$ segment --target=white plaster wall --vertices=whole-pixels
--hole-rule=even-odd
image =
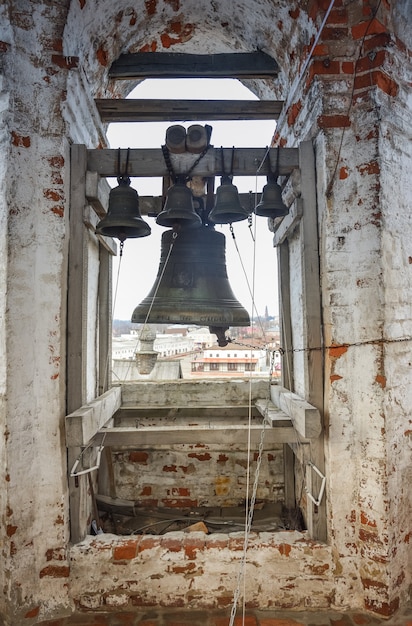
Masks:
[[[5,345],[1,367],[2,392],[7,400],[2,403],[1,425],[6,437],[6,465],[3,520],[7,525],[7,540],[4,544],[3,571],[7,572],[4,600],[6,612],[38,610],[40,603],[49,611],[67,601],[64,573],[68,538],[65,451],[62,429],[65,410],[64,382],[65,378],[65,309],[66,243],[65,239],[68,178],[63,175],[68,150],[62,137],[63,128],[56,113],[64,84],[60,73],[49,73],[50,66],[32,63],[39,53],[42,35],[52,36],[59,10],[50,10],[46,17],[34,4],[31,11],[13,12],[13,33],[3,57],[3,69],[11,99],[6,128],[2,128],[2,156],[6,157],[7,171],[2,157],[0,169],[3,180],[1,196],[2,220],[8,242],[2,238],[2,265],[7,272],[2,279],[6,299],[2,301],[2,335]],[[55,567],[56,576],[50,576],[50,566]],[[2,468],[5,463],[2,453]]]
[[[7,472],[2,504],[7,516],[4,551],[8,585],[2,607],[40,619],[68,606],[68,507],[63,426],[65,410],[65,329],[69,155],[65,137],[95,147],[105,140],[101,129],[94,131],[89,118],[96,114],[87,91],[93,94],[121,94],[131,86],[106,83],[109,64],[122,51],[146,46],[167,49],[174,32],[170,21],[182,25],[177,40],[180,51],[203,53],[261,48],[276,55],[282,69],[276,95],[285,94],[302,61],[300,52],[316,29],[302,12],[292,19],[289,2],[215,2],[187,2],[184,11],[174,11],[172,3],[157,2],[154,15],[148,15],[143,1],[132,11],[124,0],[115,3],[90,1],[71,3],[63,45],[65,54],[79,56],[79,73],[72,72],[67,95],[67,70],[51,61],[59,45],[69,3],[5,3],[0,6],[0,34],[7,45],[2,55],[4,81],[0,87],[3,109],[0,132],[1,155],[7,155],[7,165],[0,163],[0,222],[8,230],[8,241],[0,234],[0,283],[8,297],[1,305],[0,339],[6,356],[0,366],[1,426],[8,439],[0,445],[1,469]],[[333,107],[342,102],[349,81],[341,81],[320,99],[311,99],[287,137],[291,145],[316,134],[323,307],[326,344],[359,344],[330,352],[326,363],[327,469],[330,536],[330,549],[338,577],[336,602],[340,607],[348,600],[360,604],[367,594],[379,609],[380,583],[389,594],[399,589],[405,595],[409,579],[411,503],[405,488],[410,479],[410,353],[402,342],[382,346],[366,343],[385,332],[394,338],[410,328],[410,148],[407,142],[410,122],[403,112],[409,106],[407,62],[399,57],[399,82],[404,81],[399,97],[352,108],[352,125],[344,134],[338,172],[330,198],[325,193],[337,159],[342,129],[319,131],[315,118],[323,105]],[[81,567],[73,565],[71,597],[80,597],[95,554],[86,544]],[[304,579],[310,563],[296,559],[302,602],[314,595]],[[407,35],[406,1],[397,10],[400,36]],[[331,581],[317,577],[322,603],[327,602]],[[12,7],[13,30],[8,28],[8,8]],[[90,592],[103,574],[96,570]],[[259,547],[256,558],[265,559],[268,554]],[[73,91],[81,80],[85,93]],[[73,561],[83,556],[73,547]],[[299,302],[299,281],[293,296]],[[268,86],[261,93],[276,94]],[[381,171],[369,167],[375,160]],[[340,168],[346,168],[347,177],[341,177]],[[299,246],[291,253],[298,258]]]
[[[3,72],[3,54],[0,54],[0,292],[2,296],[0,300],[0,353],[2,357],[0,361],[0,430],[3,434],[7,429],[6,422],[7,400],[7,354],[6,349],[7,327],[6,323],[7,301],[7,272],[8,268],[7,247],[8,212],[7,199],[7,179],[9,171],[9,160],[10,146],[9,123],[11,115],[10,106],[10,88]],[[2,562],[6,563],[7,555],[5,545],[7,533],[7,490],[0,489],[0,509],[1,513],[0,532],[0,542],[2,546]],[[12,34],[5,5],[0,5],[0,40],[9,46],[12,42]],[[2,476],[7,477],[7,453],[6,436],[1,436],[0,441],[0,472]],[[2,589],[8,590],[7,573],[8,567],[0,567],[0,584]],[[2,594],[0,602],[0,614],[6,610],[5,603],[5,594]]]
[[[272,98],[275,89],[277,98],[284,95],[289,84],[289,77],[299,65],[300,61],[297,54],[291,59],[289,50],[300,50],[302,36],[307,44],[315,29],[313,23],[309,23],[303,10],[290,14],[290,1],[282,0],[275,4],[269,0],[237,0],[233,2],[221,0],[211,3],[207,0],[186,0],[184,6],[178,3],[167,3],[159,0],[148,5],[141,0],[132,5],[126,0],[119,0],[115,5],[94,0],[88,0],[82,7],[80,3],[71,3],[64,40],[64,54],[71,56],[80,56],[90,83],[92,93],[99,93],[100,97],[107,97],[111,94],[123,94],[132,88],[121,81],[116,84],[105,84],[110,64],[123,52],[174,50],[178,47],[180,52],[209,54],[236,51],[262,50],[269,53],[276,50],[276,59],[280,67],[280,77],[277,83],[270,81],[269,93]],[[209,36],[213,29],[213,37]]]
[[[386,419],[384,424],[388,465],[389,543],[392,555],[392,578],[399,584],[410,585],[412,574],[412,524],[410,512],[410,487],[412,480],[412,419],[411,415],[412,393],[410,382],[412,378],[411,342],[412,332],[412,246],[410,234],[412,230],[412,158],[410,153],[412,120],[412,98],[408,87],[404,84],[395,107],[384,94],[378,94],[382,117],[380,142],[382,191],[381,196],[382,218],[386,228],[382,240],[382,251],[385,291],[384,337],[388,340],[384,347],[383,383],[385,392],[384,407]]]
[[[215,608],[230,605],[237,580],[243,552],[244,533],[214,534],[172,532],[160,537],[118,538],[112,535],[101,535],[95,538],[88,537],[71,551],[72,582],[71,591],[73,600],[84,608],[103,609],[111,605],[125,609],[142,606],[178,606],[188,608]],[[335,605],[335,586],[339,584],[340,575],[336,572],[330,548],[307,539],[304,533],[288,531],[284,532],[251,534],[246,565],[246,602],[263,609],[270,608],[296,609],[304,607],[316,609],[329,608]],[[350,596],[346,594],[344,605],[350,603]],[[84,586],[86,576],[88,580],[87,590]]]

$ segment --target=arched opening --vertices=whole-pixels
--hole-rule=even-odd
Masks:
[[[240,194],[250,195],[244,199],[251,208],[250,221],[242,221],[234,224],[232,229],[227,224],[215,227],[226,236],[226,261],[229,280],[237,298],[248,310],[252,325],[242,337],[243,341],[250,339],[255,346],[258,342],[264,355],[266,346],[268,352],[253,369],[264,377],[268,375],[271,351],[279,344],[279,315],[276,250],[273,246],[273,234],[268,227],[268,220],[254,215],[253,208],[260,200],[262,188],[266,181],[267,164],[261,162],[256,165],[257,176],[237,176],[233,181]],[[119,282],[115,285],[116,301],[113,314],[115,327],[114,350],[125,341],[125,336],[116,341],[116,333],[123,335],[132,327],[135,336],[128,346],[138,348],[138,341],[130,319],[133,309],[147,294],[155,279],[160,251],[160,238],[164,229],[149,218],[152,236],[126,242],[121,262],[121,273],[117,268],[119,257],[115,259],[114,274]],[[257,98],[236,79],[146,79],[129,94],[130,98],[218,100],[253,100]],[[262,147],[263,151],[271,143],[276,127],[276,120],[220,121],[205,119],[196,123],[210,125],[212,129],[211,144],[215,147]],[[108,126],[108,137],[112,148],[154,148],[164,144],[167,129],[171,123],[166,122],[113,123]],[[142,196],[162,196],[162,178],[134,178],[132,184]],[[191,373],[187,365],[196,356],[195,372],[208,373],[199,367],[203,354],[199,354],[197,337],[195,339],[195,355],[185,350],[186,356],[182,357],[183,375],[189,378]],[[238,374],[246,372],[242,361],[248,356],[243,354]],[[116,381],[121,375],[114,362],[114,374]],[[217,341],[212,335],[207,343],[209,348]],[[167,325],[163,325],[158,329],[159,333],[167,333]],[[122,371],[132,375],[121,362]],[[184,126],[189,127],[192,122],[181,122]],[[232,328],[231,339],[237,341]],[[186,345],[187,341],[182,333],[181,340]],[[239,349],[247,351],[247,343]],[[220,180],[216,176],[216,187]]]

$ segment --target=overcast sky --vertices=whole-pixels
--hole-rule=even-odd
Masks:
[[[233,224],[239,255],[227,225],[217,225],[215,228],[226,235],[226,262],[229,281],[236,297],[252,316],[252,291],[258,315],[264,315],[266,305],[270,315],[278,314],[276,250],[273,246],[273,235],[268,231],[266,218],[253,216],[253,226],[249,229],[247,220]],[[150,237],[125,240],[123,256],[119,270],[119,256],[114,259],[114,291],[117,283],[117,293],[113,318],[129,320],[135,307],[146,297],[155,281],[160,259],[160,238],[165,229],[155,223],[155,219],[144,216],[152,230]],[[258,99],[238,81],[233,79],[161,79],[155,80],[149,79],[142,82],[128,97],[133,98],[178,99],[238,99]],[[270,144],[275,128],[275,121],[212,121],[205,120],[201,122],[175,122],[187,128],[193,123],[208,124],[213,128],[210,142],[215,147],[255,147],[264,148]],[[114,123],[109,126],[108,133],[111,148],[160,148],[165,142],[166,130],[173,122],[153,123]],[[133,178],[131,184],[140,196],[161,196],[162,178]],[[240,193],[252,191],[258,203],[266,176],[243,177],[238,175],[233,181]],[[117,184],[116,179],[108,179],[112,187]],[[220,179],[216,178],[215,189],[220,183]],[[251,235],[251,230],[255,235],[255,243]]]

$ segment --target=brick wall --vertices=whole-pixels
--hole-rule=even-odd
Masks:
[[[176,532],[159,537],[144,536],[122,539],[104,535],[86,539],[71,550],[71,597],[79,609],[88,610],[160,606],[193,608],[223,608],[231,605],[243,551],[244,533],[217,534],[189,533]],[[341,580],[330,547],[310,541],[301,533],[291,532],[251,534],[247,559],[247,574],[248,578],[246,606],[262,609],[269,608],[326,608],[334,605],[337,594],[342,594]],[[344,583],[348,601],[352,585]]]
[[[244,502],[246,491],[246,477],[248,462],[247,450],[232,450],[222,447],[199,444],[162,449],[120,450],[112,449],[116,497],[133,500],[142,506],[152,506],[181,508],[190,507],[216,507],[235,506]],[[277,449],[263,452],[257,496],[258,500],[270,502],[284,502],[283,452],[280,445]],[[253,482],[258,452],[252,450],[250,459],[251,485]]]

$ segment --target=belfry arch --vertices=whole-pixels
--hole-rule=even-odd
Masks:
[[[126,607],[158,602],[164,606],[205,607],[215,607],[230,594],[236,571],[229,540],[218,552],[194,545],[143,542],[140,549],[119,539],[73,543],[70,536],[71,499],[76,486],[69,483],[65,415],[97,400],[104,391],[102,350],[109,352],[107,301],[111,281],[109,258],[91,232],[78,246],[77,233],[85,228],[83,210],[88,204],[83,191],[89,153],[105,149],[108,140],[94,99],[124,99],[137,82],[110,78],[110,68],[124,54],[165,52],[212,55],[261,51],[274,60],[280,69],[276,78],[240,79],[262,100],[283,101],[273,138],[273,148],[299,150],[296,200],[304,200],[301,218],[278,239],[285,327],[292,365],[283,385],[322,414],[322,435],[311,442],[314,464],[326,477],[321,531],[316,527],[317,505],[311,502],[311,536],[252,547],[257,561],[265,562],[265,572],[257,571],[253,600],[262,608],[355,608],[389,618],[407,603],[411,572],[410,423],[411,257],[410,104],[408,100],[411,35],[408,2],[329,2],[213,1],[147,0],[143,2],[77,0],[54,3],[40,1],[21,8],[7,0],[0,9],[0,148],[1,282],[4,294],[0,312],[3,358],[0,368],[2,397],[0,421],[5,436],[0,444],[2,537],[5,564],[0,576],[4,591],[0,612],[5,624],[36,623],[82,610],[105,609],[121,595]],[[197,595],[183,584],[186,579],[180,570],[152,571],[157,589],[136,593],[126,568],[139,568],[152,549],[157,568],[164,549],[172,560],[177,552],[191,563],[200,558],[199,571],[211,566],[222,587],[199,575],[196,579]],[[296,567],[291,591],[280,568],[290,554]],[[73,265],[81,278],[84,291],[76,294],[69,282]],[[123,587],[104,577],[105,566],[115,568]],[[73,357],[81,365],[73,385],[68,364]],[[179,571],[183,585],[174,597],[169,587]],[[223,573],[228,566],[231,573],[226,589]],[[276,581],[264,573],[277,567]],[[88,578],[92,561],[96,573],[93,582]],[[111,553],[109,566],[98,558]],[[143,566],[150,570],[150,557]]]

